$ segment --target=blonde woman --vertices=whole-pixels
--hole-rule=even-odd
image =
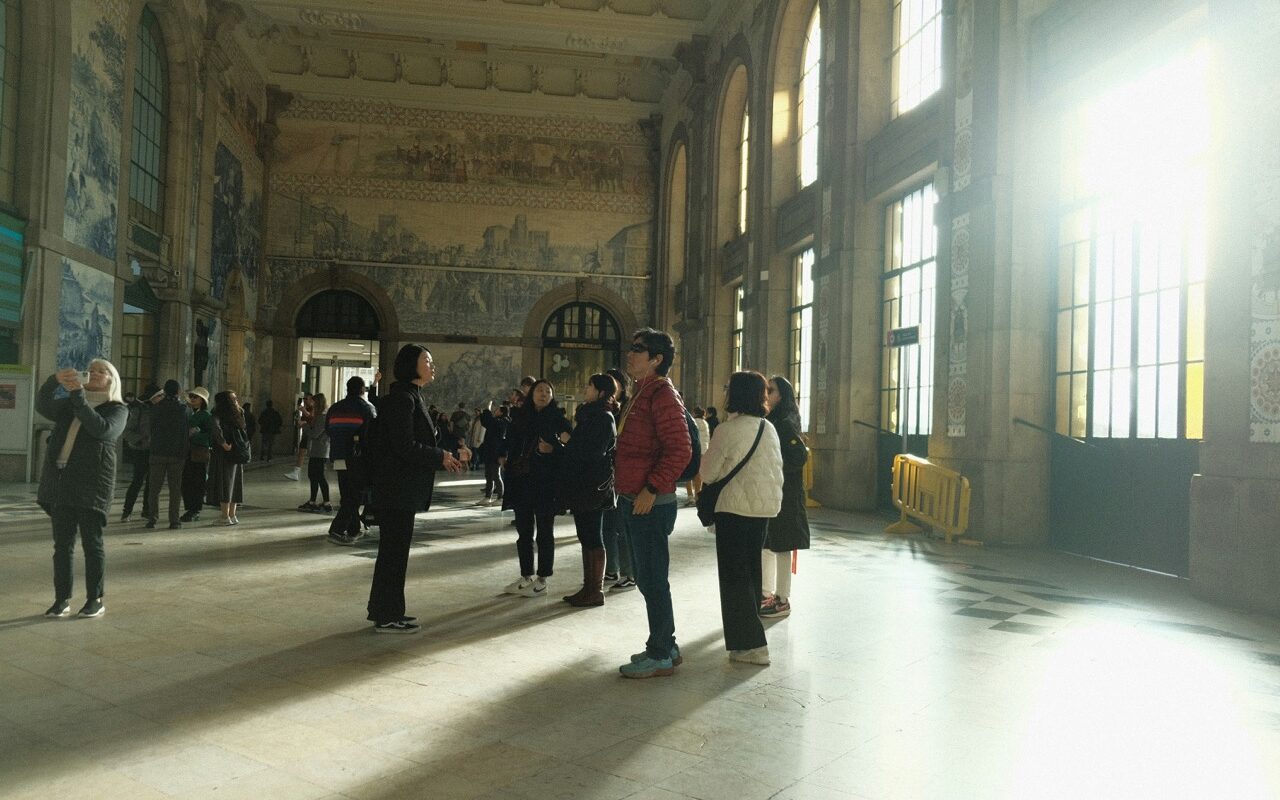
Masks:
[[[128,420],[128,410],[123,401],[117,369],[104,359],[93,359],[86,373],[66,367],[48,378],[37,394],[36,410],[55,423],[36,496],[40,505],[52,519],[55,602],[46,612],[47,617],[68,616],[73,587],[72,555],[78,533],[85,554],[86,602],[79,612],[80,617],[99,617],[105,612],[104,597],[105,554],[103,535],[114,493],[117,462],[117,443]],[[68,392],[66,398],[54,398],[59,385]]]

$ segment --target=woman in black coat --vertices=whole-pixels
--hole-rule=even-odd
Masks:
[[[572,513],[582,551],[583,585],[580,591],[561,599],[575,607],[604,605],[603,580],[606,558],[603,529],[604,512],[616,506],[613,465],[616,440],[616,420],[619,410],[615,397],[619,391],[616,381],[607,374],[591,375],[584,391],[587,402],[580,406],[575,415],[575,427],[562,455],[559,480],[560,505]]]
[[[554,399],[554,387],[544,379],[535,382],[530,389],[525,403],[513,413],[513,421],[499,462],[505,469],[503,508],[514,510],[518,537],[516,544],[521,576],[503,589],[507,593],[533,597],[545,595],[546,579],[554,573],[554,518],[558,511],[556,497],[558,460],[571,427]],[[537,561],[535,574],[534,548],[536,528]]]
[[[378,552],[368,605],[368,618],[378,633],[417,633],[416,618],[406,616],[404,591],[408,557],[416,514],[429,508],[432,497],[435,472],[438,468],[461,473],[471,455],[464,447],[457,456],[436,447],[436,432],[419,390],[435,378],[431,353],[421,345],[409,344],[401,348],[395,359],[393,370],[395,381],[387,392],[376,399],[377,416],[370,428],[368,454],[371,470],[372,505],[379,521],[380,533]]]
[[[764,587],[760,611],[762,617],[775,618],[788,616],[791,609],[789,600],[793,551],[810,549],[810,533],[807,518],[803,471],[808,458],[808,449],[802,436],[800,415],[793,387],[785,377],[775,376],[768,381],[768,398],[771,410],[767,417],[777,431],[782,453],[784,482],[781,508],[778,516],[769,522],[762,560],[762,583]]]
[[[222,513],[221,524],[229,526],[238,524],[237,505],[243,502],[243,465],[237,462],[233,451],[236,431],[247,440],[247,418],[242,416],[243,412],[234,393],[229,391],[222,391],[214,395],[211,458],[206,502],[219,506]]]
[[[36,496],[40,506],[51,517],[54,546],[55,603],[45,612],[50,618],[68,615],[73,586],[72,556],[78,531],[85,556],[86,602],[79,612],[80,617],[96,617],[105,613],[104,596],[105,553],[102,528],[106,525],[114,492],[117,461],[117,440],[121,437],[128,419],[128,408],[123,404],[118,371],[104,359],[94,359],[89,366],[86,382],[82,383],[82,374],[73,368],[63,369],[48,378],[37,394],[36,410],[55,423]],[[66,398],[54,399],[58,384],[69,392]]]

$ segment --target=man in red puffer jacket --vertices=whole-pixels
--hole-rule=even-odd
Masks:
[[[636,332],[626,358],[626,371],[635,383],[632,396],[619,421],[615,460],[615,479],[620,519],[631,539],[637,585],[646,602],[649,632],[645,648],[620,667],[621,674],[629,679],[671,675],[682,659],[675,643],[673,608],[668,578],[669,568],[668,538],[673,529],[677,513],[676,485],[692,454],[684,407],[667,375],[676,353],[672,338],[664,332],[646,328]]]

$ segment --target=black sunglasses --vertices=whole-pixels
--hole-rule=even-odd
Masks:
[[[634,343],[629,347],[630,352],[640,353],[645,352],[645,353],[649,352],[647,346],[641,343]]]

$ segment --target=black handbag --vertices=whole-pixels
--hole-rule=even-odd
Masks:
[[[752,457],[761,439],[766,421],[762,420],[752,446],[742,460],[725,476],[715,482],[704,484],[697,497],[696,506],[698,519],[704,526],[709,527],[714,524],[714,515],[719,496],[724,487],[728,484]]]

